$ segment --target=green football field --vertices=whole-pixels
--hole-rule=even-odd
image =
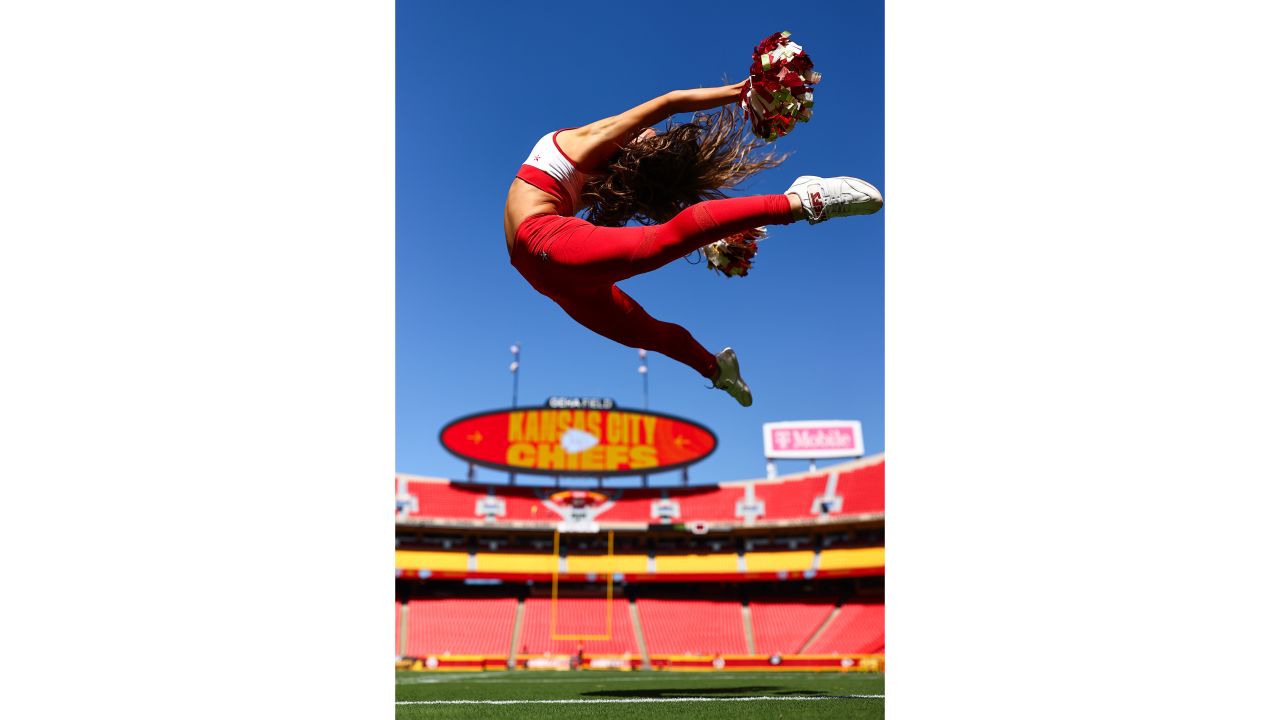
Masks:
[[[807,718],[878,719],[884,717],[884,674],[872,673],[729,672],[713,673],[653,672],[515,672],[451,673],[397,672],[396,677],[396,718],[405,720],[419,718],[553,718],[557,720],[631,718],[736,718]]]

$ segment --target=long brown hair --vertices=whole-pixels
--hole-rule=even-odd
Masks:
[[[752,136],[736,109],[722,108],[718,113],[696,115],[690,123],[675,124],[669,121],[666,130],[652,137],[635,141],[623,147],[602,167],[603,174],[593,176],[586,182],[582,194],[586,219],[595,225],[620,226],[633,219],[645,225],[665,222],[685,208],[702,201],[727,197],[721,189],[732,188],[759,171],[777,166],[786,158],[772,152],[752,153],[764,145]]]

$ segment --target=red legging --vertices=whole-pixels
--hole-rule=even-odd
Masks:
[[[700,345],[684,327],[654,319],[614,283],[655,269],[719,239],[766,224],[788,224],[793,222],[789,199],[783,194],[705,201],[681,211],[667,223],[652,226],[598,227],[574,216],[538,215],[526,219],[517,229],[511,262],[537,291],[551,298],[579,323],[601,335],[625,345],[659,352],[687,365],[709,379],[717,373],[716,357]]]

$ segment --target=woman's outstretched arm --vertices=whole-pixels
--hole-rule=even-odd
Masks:
[[[742,88],[749,81],[745,80],[736,84],[713,88],[704,88],[672,91],[668,95],[672,108],[672,114],[684,112],[692,112],[710,109],[736,102],[740,95]]]
[[[647,128],[662,121],[675,114],[712,109],[738,101],[742,87],[746,84],[745,80],[739,83],[720,87],[680,90],[672,91],[621,113],[560,134],[557,140],[565,153],[581,166],[589,169],[597,167],[610,157],[622,146],[630,142]]]

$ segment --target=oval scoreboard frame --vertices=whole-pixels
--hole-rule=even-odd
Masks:
[[[689,419],[658,412],[618,407],[610,409],[559,409],[542,406],[527,406],[479,412],[452,420],[441,429],[437,438],[447,452],[471,464],[518,474],[570,477],[606,477],[656,474],[685,468],[710,456],[718,446],[718,438],[710,428]]]

